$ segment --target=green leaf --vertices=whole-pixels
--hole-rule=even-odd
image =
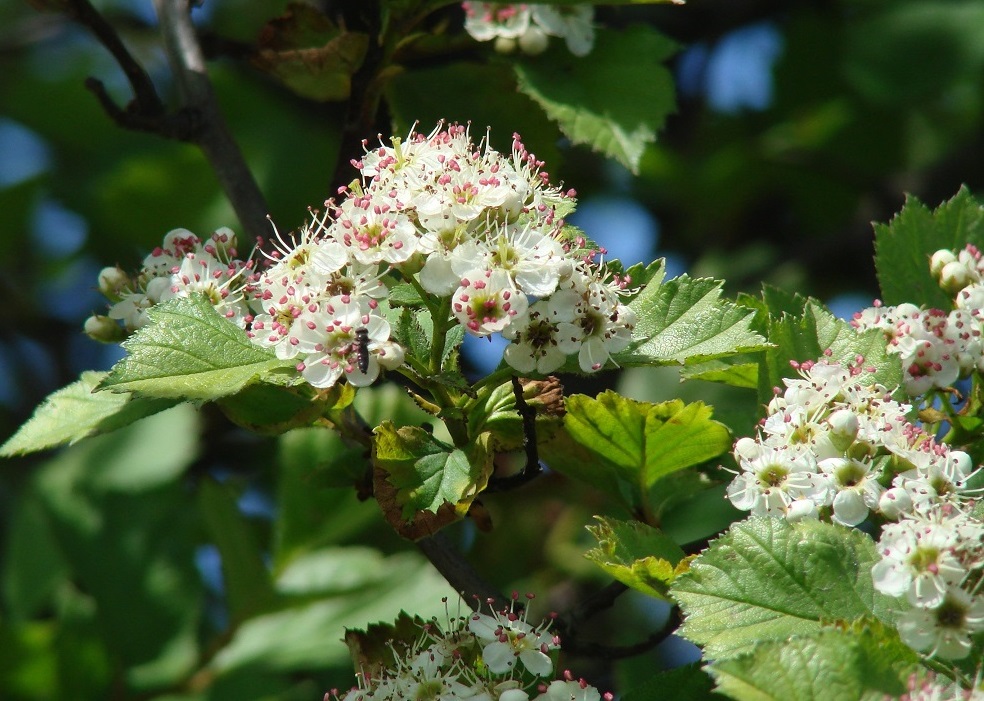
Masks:
[[[890,622],[900,607],[899,601],[874,592],[870,569],[879,560],[871,537],[854,529],[812,521],[790,524],[783,519],[753,518],[736,524],[690,564],[690,571],[674,580],[670,590],[684,611],[685,621],[680,634],[703,648],[707,659],[731,658],[764,641],[785,641],[791,636],[817,634],[825,623],[872,618]]]
[[[408,283],[398,283],[390,289],[387,296],[387,300],[391,307],[411,306],[423,306],[423,299],[417,289],[412,285]]]
[[[37,491],[51,525],[51,532],[77,586],[94,605],[99,629],[125,682],[136,691],[170,684],[190,673],[198,659],[198,636],[203,586],[194,565],[194,550],[199,538],[196,510],[180,477],[196,454],[195,412],[183,405],[121,430],[69,448],[43,467],[37,475]]]
[[[573,395],[567,401],[567,413],[564,419],[565,428],[572,438],[595,455],[602,464],[616,470],[623,480],[647,490],[661,478],[672,473],[704,462],[728,450],[731,443],[729,432],[725,426],[711,419],[711,409],[700,402],[689,404],[677,400],[656,404],[640,402],[624,398],[612,391],[605,391],[595,399],[582,395]]]
[[[599,30],[592,54],[583,58],[574,57],[565,48],[558,45],[542,56],[519,61],[515,65],[519,89],[539,104],[547,114],[575,144],[582,144],[617,160],[636,174],[645,147],[655,141],[656,134],[675,107],[674,83],[671,72],[661,63],[676,51],[677,45],[671,40],[646,26],[632,26],[620,32]],[[617,71],[617,79],[613,79],[612,70]]]
[[[64,444],[72,444],[87,437],[116,430],[145,417],[174,406],[177,402],[172,400],[136,397],[125,393],[116,394],[93,392],[106,373],[85,372],[78,381],[53,393],[37,408],[32,416],[0,449],[0,457],[10,457],[47,449]]]
[[[599,547],[586,552],[585,557],[622,583],[644,593],[668,601],[668,586],[680,571],[676,567],[684,558],[684,552],[675,542],[657,529],[638,521],[622,521],[595,516],[600,524],[586,527],[598,542]]]
[[[417,512],[428,511],[436,514],[444,504],[451,504],[458,516],[463,516],[473,500],[486,485],[492,469],[491,458],[487,445],[488,436],[475,442],[468,452],[442,443],[429,432],[416,427],[396,427],[391,421],[385,421],[374,431],[373,454],[374,466],[383,473],[383,478],[395,491],[395,499],[401,520],[412,520]]]
[[[754,389],[758,387],[759,362],[732,363],[728,361],[716,359],[690,366],[681,369],[681,378],[688,380],[696,379],[725,384],[736,387]]]
[[[260,666],[271,671],[292,672],[314,669],[320,670],[329,665],[349,662],[349,652],[340,635],[344,628],[363,628],[374,621],[395,619],[403,608],[413,611],[425,619],[446,613],[441,597],[457,602],[457,594],[426,560],[414,553],[400,553],[386,558],[381,570],[375,556],[370,557],[370,567],[354,565],[354,572],[363,574],[362,586],[357,586],[351,572],[336,571],[337,576],[345,580],[346,594],[318,600],[250,619],[240,626],[229,643],[218,652],[210,667],[224,674],[232,670],[252,666]]]
[[[884,335],[878,330],[871,330],[860,334],[848,323],[839,319],[817,302],[810,299],[801,318],[786,313],[778,319],[769,319],[769,340],[776,345],[767,351],[764,358],[765,371],[759,374],[759,400],[765,404],[773,398],[773,387],[783,387],[782,378],[797,377],[797,371],[790,363],[821,359],[845,365],[856,365],[859,356],[864,359],[863,366],[875,372],[861,372],[857,379],[864,384],[878,383],[892,390],[900,386],[902,381],[902,370],[899,357],[888,353]]]
[[[369,37],[366,33],[344,31],[336,26],[329,18],[312,5],[296,2],[288,5],[284,14],[268,22],[261,33],[252,62],[255,67],[275,77],[300,96],[319,101],[346,100],[351,92],[351,78],[361,65],[368,49]]]
[[[250,385],[233,395],[219,399],[217,404],[226,416],[237,425],[255,433],[271,435],[278,435],[295,428],[309,426],[317,419],[331,410],[340,410],[351,404],[356,392],[354,387],[348,384],[337,383],[327,390],[311,397],[310,387],[304,386],[297,388],[279,386],[263,382]]]
[[[178,298],[152,308],[149,312],[151,323],[122,344],[129,354],[114,366],[107,377],[97,386],[98,390],[131,391],[156,397],[201,400],[211,400],[234,394],[269,370],[286,365],[271,353],[252,344],[244,331],[217,313],[204,296],[196,295],[186,298]]]
[[[198,497],[199,512],[209,537],[220,553],[225,593],[233,620],[240,621],[272,608],[277,600],[269,572],[262,558],[262,550],[256,537],[237,505],[236,497],[227,485],[218,483],[211,479],[201,481]]]
[[[814,635],[761,644],[750,653],[712,663],[707,669],[717,682],[716,690],[738,701],[757,701],[761,699],[794,699],[805,701],[826,701],[830,699],[868,699],[872,701],[899,697],[908,690],[906,683],[909,675],[920,670],[917,655],[901,643],[896,632],[876,624],[862,629],[826,628]]]
[[[903,208],[889,223],[875,225],[875,264],[884,303],[892,305],[909,302],[917,305],[948,310],[952,308],[953,299],[941,289],[930,273],[929,258],[938,249],[962,250],[968,243],[984,249],[984,206],[963,186],[956,195],[932,212],[915,197],[908,197]]]
[[[692,279],[685,275],[658,286],[650,285],[628,306],[636,312],[638,318],[632,337],[639,340],[630,349],[615,356],[617,363],[625,365],[641,365],[690,364],[738,354],[762,350],[767,347],[765,340],[750,328],[755,312],[720,299],[721,282],[710,279]]]

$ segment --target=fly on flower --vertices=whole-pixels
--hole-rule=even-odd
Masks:
[[[359,369],[365,375],[368,371],[370,358],[369,347],[369,335],[368,330],[364,327],[356,329],[355,334],[356,340],[355,342]]]

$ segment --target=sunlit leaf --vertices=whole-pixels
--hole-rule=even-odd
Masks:
[[[578,58],[559,45],[544,55],[515,63],[520,90],[534,100],[574,143],[588,145],[593,149],[615,159],[636,173],[645,147],[653,141],[667,116],[675,107],[674,84],[669,70],[661,63],[678,48],[672,40],[646,26],[633,26],[621,31],[598,30],[594,48],[589,56]],[[617,79],[613,79],[613,66],[617,66]]]
[[[123,344],[129,355],[116,364],[97,389],[109,389],[113,391],[131,391],[156,397],[210,400],[236,393],[263,373],[285,365],[270,352],[253,345],[244,331],[220,315],[203,296],[194,295],[187,298],[177,298],[153,308],[149,311],[151,323],[140,330]]]
[[[815,635],[794,637],[786,640],[763,643],[743,655],[714,662],[707,669],[717,682],[717,690],[729,697],[741,701],[755,701],[766,698],[825,701],[832,698],[881,700],[887,698],[898,698],[906,692],[908,677],[918,670],[917,655],[901,643],[896,632],[874,623],[859,630],[853,628],[825,628]]]
[[[648,286],[630,305],[638,318],[632,337],[640,341],[626,351],[615,355],[616,362],[625,365],[649,365],[695,363],[721,357],[765,349],[767,345],[764,339],[751,329],[754,312],[720,298],[721,282],[709,279],[692,279],[685,275],[657,285]]]
[[[679,566],[685,554],[675,542],[657,529],[638,521],[621,521],[597,516],[598,524],[587,528],[598,542],[598,546],[584,555],[617,580],[637,590],[654,597],[667,599],[668,586],[675,576],[686,569],[686,564]]]
[[[929,267],[929,258],[935,251],[943,248],[960,251],[969,243],[984,249],[984,205],[963,186],[955,196],[932,211],[913,196],[908,197],[902,210],[887,224],[875,223],[875,263],[883,300],[887,304],[895,305],[907,302],[922,306],[949,310],[954,302],[932,277]]]
[[[138,397],[125,393],[102,393],[93,391],[105,377],[105,373],[85,372],[78,381],[53,393],[35,411],[33,415],[0,449],[0,457],[10,457],[74,443],[86,437],[113,431],[140,419],[174,406],[178,400]]]
[[[850,622],[864,617],[888,621],[900,610],[899,601],[875,592],[870,569],[879,560],[871,537],[854,529],[812,521],[790,524],[785,519],[753,518],[736,524],[690,564],[690,571],[674,580],[670,590],[683,609],[686,620],[680,634],[703,648],[708,659],[735,657],[761,641],[783,641],[791,636],[817,634],[824,625],[837,621]]]

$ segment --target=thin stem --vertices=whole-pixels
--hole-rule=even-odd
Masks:
[[[190,17],[189,0],[153,0],[161,25],[165,49],[186,107],[194,109],[200,114],[201,128],[194,138],[209,162],[247,235],[254,239],[266,236],[269,231],[265,199],[250,171],[238,146],[229,133],[207,74],[205,60]]]

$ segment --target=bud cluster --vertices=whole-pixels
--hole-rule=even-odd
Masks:
[[[477,41],[495,41],[495,49],[501,53],[509,53],[518,46],[525,54],[536,55],[546,50],[550,36],[564,39],[569,51],[576,56],[583,57],[591,52],[594,42],[594,7],[590,4],[558,6],[518,3],[495,3],[466,1],[462,3],[465,14],[465,30]]]
[[[404,349],[391,338],[393,317],[387,301],[395,284],[412,285],[420,298],[419,306],[447,316],[434,318],[437,325],[460,324],[466,333],[481,337],[499,332],[512,342],[505,354],[506,362],[520,372],[552,373],[574,355],[584,373],[601,369],[613,354],[628,346],[636,316],[619,298],[628,279],[612,279],[593,259],[601,251],[585,247],[583,239],[565,231],[562,214],[574,210],[574,193],[552,185],[542,165],[515,134],[511,154],[504,155],[483,142],[476,147],[464,125],[440,126],[428,135],[416,133],[367,150],[361,160],[352,162],[362,177],[339,191],[340,201],[329,200],[293,237],[275,237],[273,248],[255,261],[237,260],[233,233],[223,228],[205,242],[184,229],[170,232],[133,279],[118,269],[103,270],[99,284],[113,304],[108,315],[130,333],[147,323],[146,309],[175,296],[203,292],[226,318],[242,327],[254,344],[272,350],[278,358],[295,361],[297,371],[312,387],[329,388],[342,379],[357,386],[372,384],[383,369],[399,369],[405,362]],[[96,316],[86,327],[103,340],[118,340],[118,329]]]
[[[953,298],[953,310],[923,309],[908,303],[895,306],[883,306],[877,299],[873,306],[856,313],[851,323],[860,332],[875,328],[882,330],[886,337],[888,351],[900,356],[904,372],[904,389],[909,396],[916,397],[933,390],[948,388],[959,379],[984,370],[984,342],[982,338],[984,319],[984,262],[980,251],[971,244],[958,252],[942,249],[934,253],[930,260],[930,270],[942,289]]]
[[[601,701],[602,696],[596,688],[565,671],[564,679],[547,683],[543,680],[554,672],[550,653],[559,648],[559,639],[548,632],[549,622],[535,627],[528,622],[525,610],[517,611],[515,604],[519,596],[514,594],[512,604],[505,610],[451,617],[443,627],[435,620],[422,625],[419,637],[411,642],[388,641],[392,663],[361,670],[358,686],[339,696],[338,692],[326,694],[325,701],[394,701],[426,698],[441,699],[461,698],[476,701],[529,701],[532,692],[535,701]],[[605,694],[606,701],[611,701],[611,694]]]

